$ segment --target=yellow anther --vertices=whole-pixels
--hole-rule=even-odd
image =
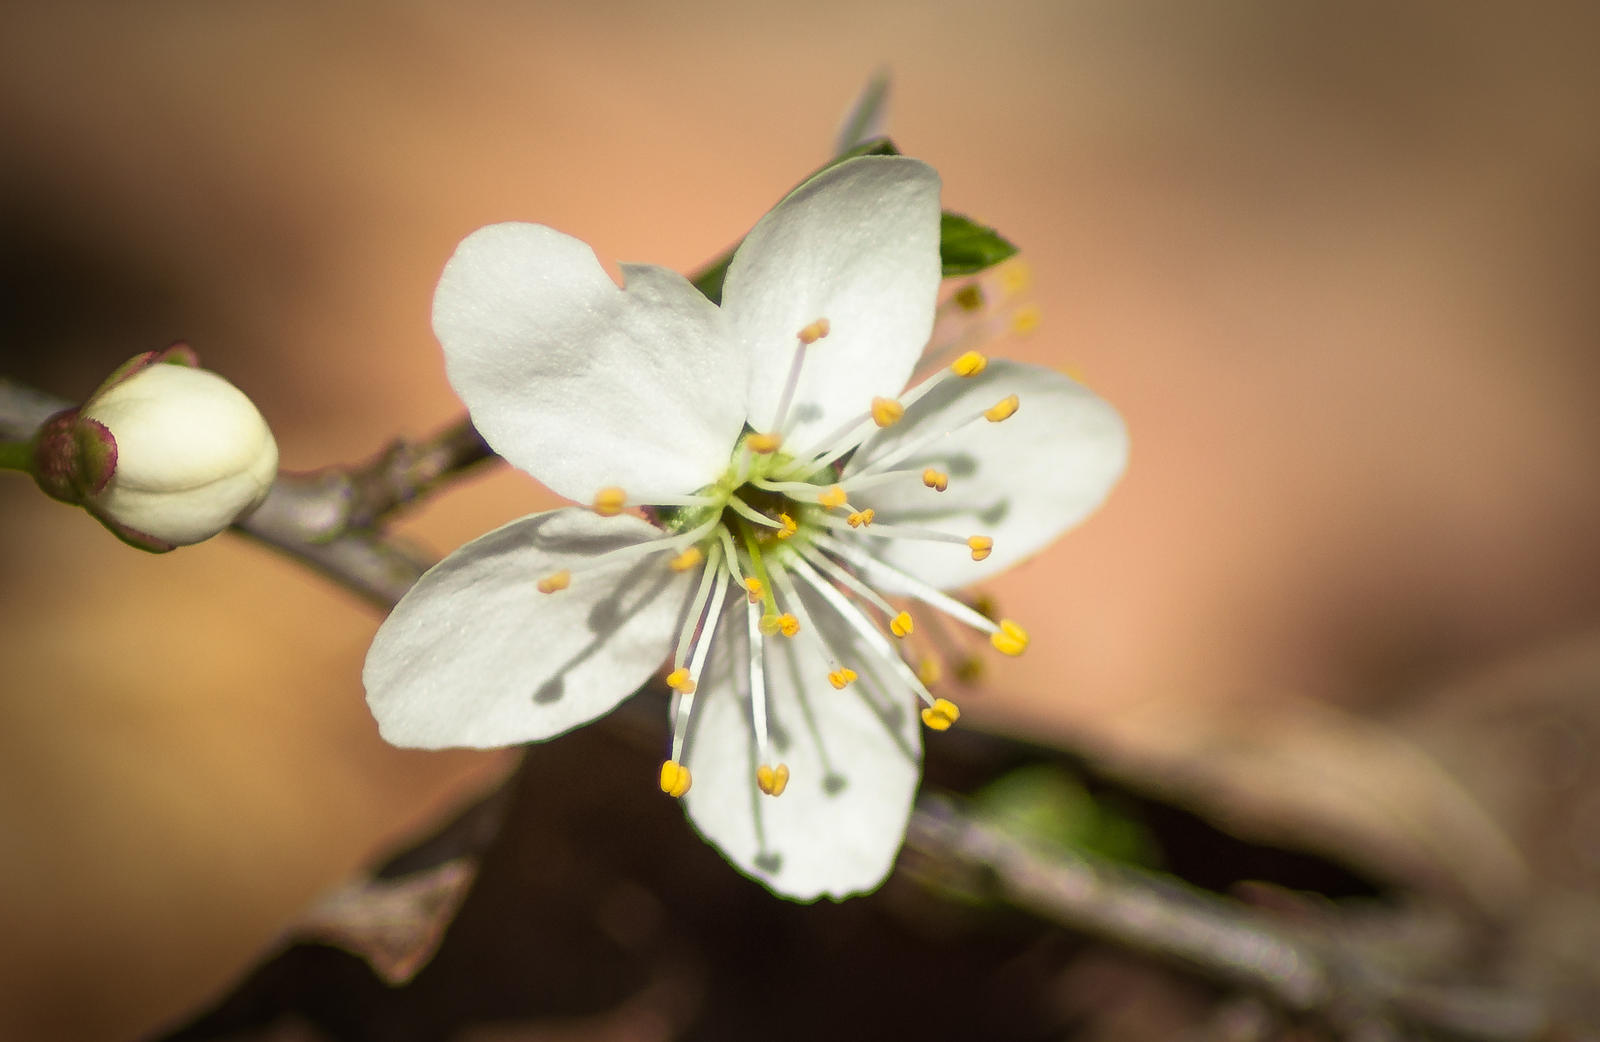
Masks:
[[[826,508],[833,509],[843,506],[847,503],[848,497],[841,485],[834,485],[818,494],[818,502]]]
[[[933,705],[922,709],[921,717],[925,725],[933,730],[940,731],[948,730],[960,717],[960,711],[954,703],[944,698],[939,698],[934,701]]]
[[[777,629],[783,636],[792,638],[800,631],[800,625],[798,619],[793,614],[785,613],[777,616]]]
[[[949,481],[948,474],[932,468],[927,468],[923,471],[922,480],[925,486],[940,492],[947,490]]]
[[[903,638],[911,634],[914,629],[913,619],[907,611],[901,611],[891,619],[889,625],[891,633],[898,638]]]
[[[1028,633],[1013,621],[1004,619],[999,622],[1000,630],[990,635],[990,642],[995,649],[1009,656],[1019,656],[1026,650],[1029,640]]]
[[[919,680],[926,686],[934,685],[942,679],[942,671],[939,661],[931,656],[925,656],[918,663],[916,672]]]
[[[765,589],[760,579],[753,576],[749,576],[744,579],[744,583],[750,603],[759,603],[763,598],[765,593]]]
[[[692,782],[691,773],[687,767],[673,760],[666,760],[661,767],[659,784],[662,791],[675,798],[681,797],[690,789]]]
[[[963,310],[971,312],[980,310],[985,304],[983,291],[977,283],[971,283],[956,291],[952,298],[956,305]]]
[[[886,428],[891,426],[903,417],[905,409],[901,402],[895,399],[882,397],[874,397],[871,402],[871,416],[877,426],[881,428]]]
[[[788,513],[781,513],[778,519],[783,527],[776,532],[776,538],[783,540],[792,537],[797,531],[798,525]]]
[[[971,556],[974,561],[984,561],[992,552],[994,541],[991,537],[975,535],[969,538],[967,542],[971,552]]]
[[[985,418],[991,422],[997,423],[1007,419],[1016,413],[1020,403],[1019,397],[1014,394],[999,402],[984,413]]]
[[[975,376],[984,371],[988,363],[987,357],[977,351],[967,351],[954,360],[951,365],[951,370],[961,377],[970,377]]]
[[[1009,321],[1012,331],[1021,335],[1029,334],[1038,328],[1042,321],[1042,314],[1036,306],[1029,305],[1019,309],[1013,314]]]
[[[982,676],[984,672],[984,665],[982,660],[975,656],[968,656],[956,664],[956,677],[962,684],[972,684],[977,682]]]
[[[666,679],[667,687],[684,694],[690,694],[696,691],[697,685],[691,677],[687,668],[680,667],[670,672]]]
[[[542,593],[549,594],[565,589],[570,585],[571,575],[570,570],[560,570],[537,581],[537,589]]]
[[[670,568],[676,572],[684,572],[701,563],[705,557],[703,553],[698,547],[692,546],[670,560]]]
[[[852,528],[856,528],[864,526],[870,526],[875,517],[875,512],[871,507],[867,509],[849,514],[847,518],[847,522]]]
[[[774,433],[754,433],[747,437],[746,444],[755,454],[770,454],[776,452],[782,445],[782,434]]]
[[[1007,295],[1016,295],[1028,289],[1031,284],[1031,267],[1025,262],[1018,259],[1000,268],[998,274],[1003,289]]]
[[[775,768],[764,764],[759,766],[756,773],[758,786],[763,793],[775,797],[781,795],[785,790],[790,777],[790,771],[786,764],[781,763]]]
[[[828,673],[829,683],[837,690],[841,690],[857,679],[857,673],[847,667]]]
[[[626,504],[626,495],[623,489],[616,487],[608,487],[602,489],[596,494],[593,505],[594,512],[602,516],[614,516],[622,512]]]
[[[801,329],[797,335],[802,345],[809,345],[827,336],[830,331],[830,324],[828,318],[819,318]]]

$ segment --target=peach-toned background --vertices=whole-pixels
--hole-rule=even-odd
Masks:
[[[1134,439],[1132,468],[1105,511],[993,590],[1039,637],[1026,659],[993,671],[993,693],[964,705],[973,722],[1066,738],[1123,763],[1181,748],[1190,721],[1222,729],[1291,693],[1368,712],[1563,635],[1592,631],[1600,605],[1597,257],[1600,77],[1591,58],[1597,18],[1579,4],[1466,14],[1455,4],[1090,3],[737,3],[413,3],[12,4],[0,18],[0,324],[8,371],[62,394],[81,394],[123,357],[181,337],[258,399],[290,468],[365,457],[393,434],[421,434],[458,413],[427,324],[433,279],[457,239],[483,222],[540,220],[589,240],[602,257],[691,268],[733,240],[825,153],[837,116],[874,67],[893,68],[895,140],[942,170],[947,204],[998,225],[1026,248],[1046,324],[1014,354],[1076,369],[1125,413]],[[231,537],[162,558],[141,557],[15,478],[0,483],[0,1036],[111,1039],[138,1036],[218,992],[316,894],[498,769],[496,754],[411,754],[382,746],[362,703],[358,667],[377,617],[351,597]],[[434,502],[407,529],[438,552],[552,499],[505,471]]]

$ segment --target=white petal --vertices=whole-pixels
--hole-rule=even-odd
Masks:
[[[973,562],[966,546],[901,539],[869,540],[873,555],[943,590],[959,588],[993,575],[1038,551],[1099,506],[1124,470],[1128,449],[1127,432],[1116,410],[1085,388],[1053,370],[1015,362],[993,361],[979,377],[947,381],[910,408],[902,422],[877,434],[851,459],[847,474],[927,432],[949,430],[961,420],[1015,392],[1020,398],[1019,411],[1000,424],[981,419],[895,465],[915,471],[904,480],[864,489],[851,500],[856,507],[876,509],[878,523],[916,525],[966,536],[987,535],[995,540],[991,555],[983,562]],[[922,485],[919,474],[926,465],[949,472],[949,488],[941,494]]]
[[[750,354],[749,411],[752,426],[765,430],[775,417],[800,330],[820,317],[829,320],[830,335],[810,347],[790,413],[789,443],[797,448],[812,444],[855,416],[867,413],[872,397],[899,394],[930,334],[941,271],[939,248],[939,177],[928,165],[903,157],[861,157],[838,164],[801,185],[758,223],[731,260],[722,303],[736,338]]]
[[[743,422],[747,358],[726,334],[721,312],[679,275],[653,266],[624,266],[627,288],[619,290],[583,242],[540,225],[509,223],[479,229],[462,242],[440,276],[432,322],[444,350],[448,376],[486,440],[500,454],[565,497],[588,502],[601,487],[621,486],[636,503],[696,491],[722,474]]]
[[[863,655],[851,652],[853,640],[840,630],[835,647],[864,678],[840,692],[828,684],[828,666],[805,635],[769,638],[766,674],[772,730],[771,760],[786,764],[792,773],[786,791],[774,798],[759,793],[755,780],[757,762],[748,700],[739,693],[748,681],[735,681],[731,670],[748,671],[742,602],[726,614],[719,650],[698,694],[686,757],[694,782],[684,799],[692,822],[736,867],[783,896],[808,901],[824,896],[838,899],[877,888],[888,874],[901,847],[920,771],[921,751],[918,718],[908,692],[876,700],[867,692]],[[827,607],[808,599],[814,618],[826,618]],[[832,637],[840,625],[835,618],[826,626]]]
[[[395,745],[430,748],[453,746],[493,747],[549,738],[605,714],[639,686],[666,658],[694,573],[672,573],[663,554],[635,555],[572,577],[570,588],[546,595],[536,589],[537,580],[562,569],[575,569],[605,551],[656,539],[662,534],[648,523],[628,515],[605,519],[581,508],[565,508],[520,519],[463,546],[426,573],[390,614],[370,646],[363,673],[368,702],[384,737]]]

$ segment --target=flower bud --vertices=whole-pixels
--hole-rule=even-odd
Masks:
[[[250,399],[220,375],[195,367],[193,354],[182,346],[133,358],[110,377],[81,408],[60,414],[45,425],[38,440],[36,474],[42,487],[55,496],[82,504],[118,536],[140,548],[159,552],[209,539],[259,504],[271,487],[277,468],[277,446],[265,421]]]

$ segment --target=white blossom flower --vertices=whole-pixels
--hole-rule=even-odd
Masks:
[[[223,377],[188,362],[148,361],[173,351],[140,356],[145,363],[97,392],[81,409],[81,420],[96,425],[112,438],[114,468],[102,487],[82,493],[83,502],[97,517],[130,540],[162,550],[200,542],[219,533],[263,501],[277,474],[278,451],[269,427],[250,398]]]
[[[1020,654],[1029,637],[1011,620],[994,622],[943,591],[978,581],[1035,552],[1101,502],[1125,463],[1125,431],[1115,411],[1063,375],[967,352],[907,389],[934,324],[941,273],[939,179],[929,166],[905,157],[862,157],[835,165],[795,190],[755,226],[730,263],[719,308],[673,271],[625,264],[620,290],[583,243],[540,225],[499,223],[468,236],[442,272],[433,315],[450,379],[491,447],[558,493],[591,506],[562,508],[515,521],[460,548],[422,578],[379,629],[364,666],[368,700],[386,739],[401,746],[500,746],[552,737],[606,713],[665,664],[671,689],[671,750],[658,779],[664,792],[683,797],[692,823],[740,869],[790,898],[842,897],[878,886],[900,847],[921,767],[919,720],[942,731],[959,711],[929,690],[908,652],[914,612],[930,609],[988,636],[998,651]]]

